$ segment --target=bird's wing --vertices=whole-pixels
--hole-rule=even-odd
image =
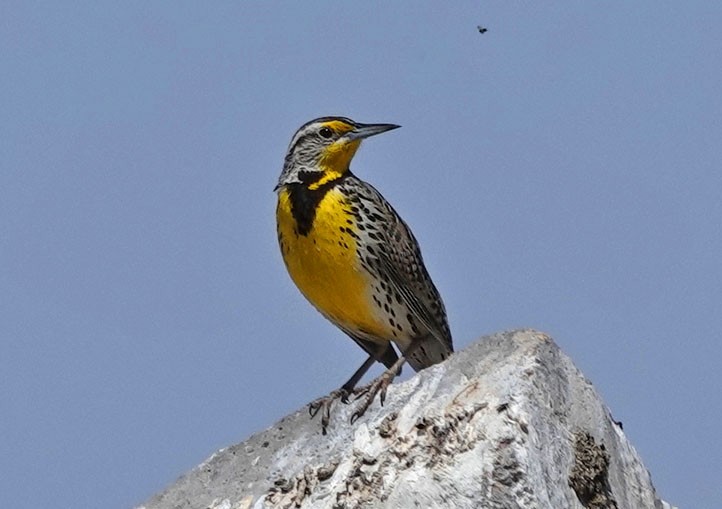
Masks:
[[[453,347],[444,304],[425,267],[418,243],[408,226],[393,208],[373,186],[359,180],[363,187],[363,193],[367,195],[366,206],[373,205],[366,213],[372,216],[377,213],[375,224],[378,230],[365,235],[367,241],[374,246],[369,255],[376,258],[377,262],[369,264],[373,270],[377,270],[382,279],[387,279],[417,320],[440,342],[451,352]]]

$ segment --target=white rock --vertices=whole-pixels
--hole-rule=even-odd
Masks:
[[[145,509],[298,507],[303,508],[545,508],[670,508],[657,497],[647,470],[594,389],[547,335],[527,329],[484,337],[444,363],[425,370],[408,381],[390,386],[385,407],[381,408],[377,401],[355,425],[348,423],[356,405],[335,405],[328,435],[322,436],[318,419],[311,420],[305,407],[238,445],[221,450],[144,505]]]

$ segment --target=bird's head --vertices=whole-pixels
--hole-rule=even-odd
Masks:
[[[363,139],[378,134],[400,127],[394,124],[361,124],[344,117],[321,117],[306,123],[297,130],[292,139],[285,157],[284,165],[276,189],[289,184],[298,183],[318,186],[321,183],[333,180],[348,172],[350,163]]]

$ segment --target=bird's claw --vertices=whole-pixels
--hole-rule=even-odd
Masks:
[[[350,419],[350,423],[353,424],[362,416],[362,412],[360,415],[359,411],[357,411],[352,414]]]
[[[314,418],[323,405],[322,401],[317,400],[309,404],[309,413],[311,418]]]
[[[331,408],[335,399],[340,399],[342,403],[349,404],[349,399],[352,395],[354,401],[363,400],[351,416],[350,421],[353,425],[360,417],[362,417],[371,405],[378,393],[381,406],[385,404],[388,387],[395,377],[395,373],[386,372],[372,382],[364,386],[350,390],[343,388],[333,391],[329,395],[320,398],[314,401],[309,404],[309,413],[312,419],[320,412],[321,418],[322,434],[326,435],[330,420]]]
[[[309,413],[312,420],[322,409],[321,416],[322,434],[326,436],[328,427],[330,420],[331,408],[335,400],[339,399],[344,403],[348,403],[349,391],[343,388],[333,391],[328,395],[317,399],[309,404]]]
[[[379,401],[382,407],[384,404],[386,399],[387,389],[395,376],[386,372],[369,384],[354,391],[356,401],[365,395],[365,398],[356,411],[352,415],[350,421],[353,424],[368,410],[377,394],[379,394]]]

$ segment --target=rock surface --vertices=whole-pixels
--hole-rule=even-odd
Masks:
[[[657,497],[647,470],[594,389],[548,336],[529,329],[485,336],[444,363],[425,370],[405,382],[390,386],[384,408],[376,402],[355,425],[348,424],[355,405],[335,405],[327,437],[322,435],[318,418],[311,420],[305,407],[242,443],[220,450],[138,509],[258,509],[266,507],[335,508],[581,508],[670,508]]]

